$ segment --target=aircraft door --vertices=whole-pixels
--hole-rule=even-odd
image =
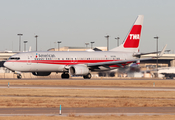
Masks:
[[[77,63],[78,61],[77,57],[76,56],[72,56],[74,57],[71,57],[71,63]]]
[[[78,61],[76,56],[74,59],[74,63],[77,63]]]
[[[31,65],[32,55],[28,55],[27,65]]]

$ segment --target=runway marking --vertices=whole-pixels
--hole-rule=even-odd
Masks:
[[[80,89],[89,90],[131,90],[136,91],[134,90],[145,91],[175,91],[175,89],[171,88],[164,88],[162,87],[163,88],[158,87],[160,88],[152,87],[144,87],[146,88],[142,87],[109,87],[108,85],[108,87],[90,86],[69,86],[71,87],[65,86],[50,86],[52,87],[48,86],[15,86],[11,85],[9,88],[9,89],[12,88],[18,89],[20,88],[37,89],[78,89],[82,90]],[[0,88],[8,88],[8,86],[0,86]]]
[[[130,116],[135,116],[137,115],[142,116],[147,115],[151,116],[158,115],[175,115],[175,113],[76,113],[72,115],[79,116],[109,116],[114,115],[119,116],[123,115]],[[70,114],[66,113],[61,115],[59,115],[59,113],[57,114],[0,114],[0,116],[69,116],[71,113]]]

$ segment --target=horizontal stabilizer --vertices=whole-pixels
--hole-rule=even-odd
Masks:
[[[159,57],[163,55],[165,51],[171,51],[169,50],[165,50],[167,46],[167,43],[162,50],[162,51],[155,52],[141,53],[134,54],[133,56],[136,57],[140,58],[142,55],[154,54],[161,53],[157,56]]]

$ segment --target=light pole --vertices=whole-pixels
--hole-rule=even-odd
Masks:
[[[24,41],[24,52],[26,52],[26,43],[29,41]]]
[[[56,42],[58,43],[58,51],[60,51],[60,45],[61,41]]]
[[[160,37],[157,36],[153,38],[157,40],[157,45],[156,43],[157,48],[156,46],[157,50],[157,62],[156,60],[157,66],[157,76],[155,77],[158,77],[158,38]]]
[[[120,37],[118,37],[114,39],[118,40],[117,41],[117,46],[119,46],[119,41]]]
[[[109,51],[109,35],[104,36],[107,38],[107,51]]]
[[[90,43],[85,43],[86,47],[87,48],[89,44]]]
[[[17,34],[19,37],[19,51],[21,51],[21,36],[24,34]]]
[[[54,51],[56,51],[56,42],[54,42]]]
[[[36,52],[37,50],[37,39],[38,35],[35,36],[36,40]]]
[[[91,49],[93,49],[93,43],[94,43],[96,42],[91,42]]]

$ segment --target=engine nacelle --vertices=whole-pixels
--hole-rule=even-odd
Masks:
[[[48,76],[52,73],[50,72],[32,72],[33,75],[38,76]]]
[[[71,66],[69,69],[69,73],[72,75],[87,75],[89,73],[89,69],[85,66],[81,65],[73,65],[75,66]]]
[[[140,70],[140,66],[136,63],[134,63],[130,65],[130,72],[139,72]]]

